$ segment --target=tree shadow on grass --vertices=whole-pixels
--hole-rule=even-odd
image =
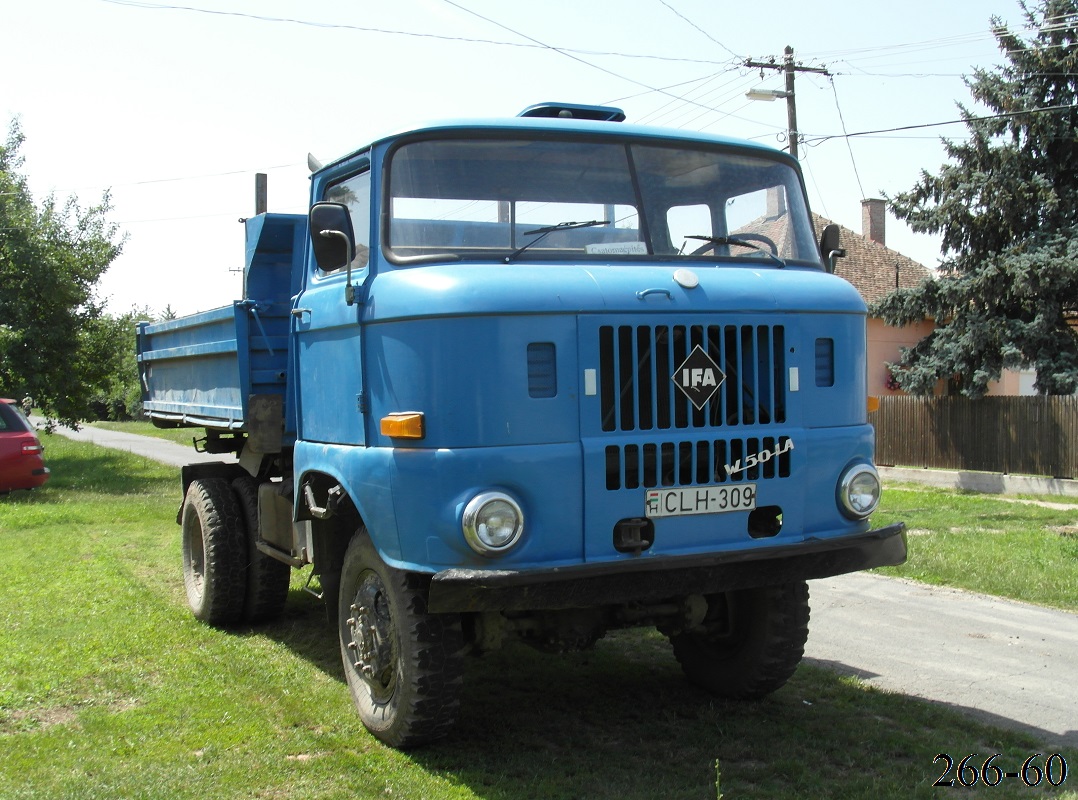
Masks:
[[[932,760],[942,750],[960,759],[969,753],[1012,753],[1021,760],[1035,752],[1035,739],[978,724],[954,710],[908,697],[876,691],[828,669],[803,664],[786,687],[760,702],[744,703],[718,700],[687,683],[664,638],[652,630],[611,633],[588,652],[552,655],[516,644],[467,662],[459,722],[445,741],[407,753],[407,758],[447,784],[464,786],[478,798],[716,798],[716,763],[721,774],[721,791],[729,797],[938,797],[939,788],[932,785],[944,770]],[[295,589],[281,621],[255,630],[280,642],[343,684],[335,627],[326,618],[323,604]],[[1031,796],[1024,785],[1019,796],[1002,786],[993,797]],[[350,708],[326,710],[327,715],[355,712]]]

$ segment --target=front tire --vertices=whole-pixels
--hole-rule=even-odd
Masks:
[[[242,513],[229,483],[219,479],[192,480],[185,497],[181,521],[184,582],[189,605],[196,618],[213,626],[225,626],[239,622],[243,613],[246,589],[246,554],[245,528]]]
[[[710,608],[702,630],[685,631],[671,636],[674,653],[689,680],[712,694],[730,699],[749,700],[759,699],[781,688],[793,674],[802,659],[808,634],[809,596],[807,582],[800,581],[777,586],[735,591],[709,598]]]
[[[339,630],[341,654],[346,678],[363,725],[377,738],[392,747],[407,748],[428,743],[444,736],[456,720],[463,674],[464,647],[459,614],[427,614],[424,580],[419,576],[394,570],[383,563],[362,526],[346,550],[339,591]]]

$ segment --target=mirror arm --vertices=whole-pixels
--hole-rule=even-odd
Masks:
[[[320,235],[327,238],[339,237],[345,243],[346,257],[346,265],[347,269],[346,274],[345,300],[347,305],[353,305],[355,301],[355,288],[351,281],[351,265],[354,257],[352,251],[352,243],[348,236],[343,232],[338,230],[321,230]]]
[[[834,274],[836,267],[836,262],[837,258],[844,258],[847,254],[845,249],[834,249],[829,252],[827,258],[827,272]]]

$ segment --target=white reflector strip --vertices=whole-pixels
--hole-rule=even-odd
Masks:
[[[597,369],[585,369],[584,374],[584,392],[586,396],[595,396],[597,393]]]

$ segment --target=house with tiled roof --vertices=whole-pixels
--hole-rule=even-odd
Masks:
[[[881,199],[862,200],[862,233],[857,233],[840,225],[840,244],[848,255],[836,261],[836,274],[852,283],[870,307],[896,288],[914,288],[934,273],[922,264],[886,246],[886,202]],[[902,348],[912,347],[933,330],[934,321],[930,319],[900,328],[889,326],[882,319],[870,317],[867,326],[868,351],[867,355],[868,393],[875,396],[901,394],[901,390],[893,389],[887,364],[899,361]],[[1034,395],[1035,370],[1005,370],[1000,379],[989,385],[988,395]],[[813,213],[813,223],[818,237],[832,221]],[[947,394],[946,381],[940,381],[936,394]]]
[[[913,288],[932,275],[928,267],[886,246],[886,205],[883,199],[867,199],[862,201],[862,234],[840,225],[840,243],[847,256],[836,261],[836,274],[852,283],[870,307],[896,288]],[[930,320],[900,328],[889,326],[881,319],[869,317],[867,329],[868,349],[867,356],[868,394],[879,396],[897,393],[890,388],[888,364],[899,361],[901,348],[913,346],[931,331],[934,323]],[[818,237],[832,221],[813,213],[813,222]]]

